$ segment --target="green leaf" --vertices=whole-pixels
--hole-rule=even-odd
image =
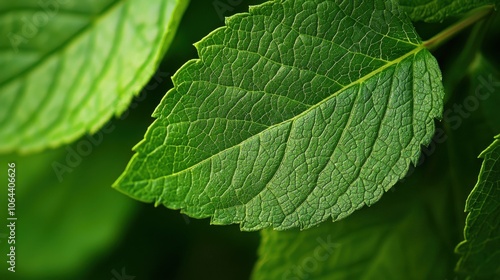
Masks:
[[[269,230],[262,231],[262,239],[259,251],[259,259],[254,269],[253,279],[282,279],[297,280],[301,279],[328,280],[332,279],[341,280],[361,279],[365,280],[434,279],[451,279],[454,260],[452,250],[447,244],[448,232],[439,232],[439,225],[446,225],[453,216],[442,216],[435,211],[437,203],[446,204],[450,200],[448,184],[431,177],[417,176],[426,174],[420,173],[411,177],[412,181],[398,186],[397,191],[385,195],[377,205],[364,209],[337,223],[326,222],[315,228],[304,231],[293,230],[281,232]]]
[[[19,1],[1,1],[0,6],[0,32],[5,39],[0,41],[0,64],[5,70],[0,71],[0,145],[0,152],[32,152],[70,142],[88,132],[94,133],[115,114],[120,114],[126,109],[132,98],[148,81],[171,41],[182,13],[187,4],[188,0],[122,1],[117,0],[95,1],[78,1],[74,0],[58,1],[23,0]]]
[[[143,141],[135,147],[136,153],[124,173],[113,186],[139,200],[161,204],[198,218],[211,216],[214,224],[241,223],[242,230],[255,230],[267,227],[278,229],[308,228],[328,219],[339,220],[365,205],[372,205],[406,173],[410,163],[418,160],[421,146],[429,143],[434,131],[434,119],[441,116],[443,92],[439,68],[434,58],[423,46],[409,20],[389,2],[382,4],[378,1],[307,1],[275,1],[252,7],[249,13],[237,15],[227,19],[227,27],[216,30],[197,44],[200,59],[188,62],[173,77],[175,88],[169,91],[153,115],[158,118],[148,130]]]
[[[467,274],[470,279],[496,279],[500,278],[500,269],[498,265],[500,262],[500,161],[500,135],[498,135],[492,145],[487,148],[479,157],[484,159],[477,183],[467,200],[465,210],[469,213],[467,217],[464,233],[465,240],[457,246],[456,251],[461,257],[457,265],[457,271]]]
[[[410,17],[414,21],[437,22],[443,21],[444,19],[462,14],[479,7],[498,3],[498,0],[397,0],[402,8]]]

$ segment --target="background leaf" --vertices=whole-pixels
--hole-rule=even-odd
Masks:
[[[498,0],[398,0],[399,4],[410,17],[413,21],[440,22],[447,18],[465,13],[475,8],[487,5],[498,3]]]
[[[479,176],[478,181],[468,198],[465,209],[469,213],[467,220],[464,234],[465,240],[457,246],[456,251],[462,256],[457,265],[457,271],[467,274],[470,279],[496,279],[500,277],[500,269],[498,265],[500,262],[500,139],[500,134],[493,143],[480,156],[484,161]]]
[[[421,145],[429,143],[434,131],[434,118],[441,116],[443,93],[439,68],[434,58],[422,45],[409,20],[389,3],[381,4],[377,1],[279,1],[251,8],[249,14],[241,14],[228,19],[227,27],[216,30],[196,45],[201,59],[188,62],[174,77],[175,88],[168,93],[153,115],[158,118],[149,129],[144,140],[135,149],[137,153],[114,187],[140,200],[162,204],[195,217],[212,217],[212,224],[240,223],[243,230],[255,230],[266,227],[285,229],[295,227],[308,228],[329,218],[339,220],[365,205],[372,205],[394,184],[405,175],[410,163],[418,160]]]
[[[126,109],[131,99],[148,81],[171,41],[188,0],[123,1],[117,0],[95,1],[51,1],[23,0],[19,1],[1,1],[0,6],[0,33],[7,35],[8,40],[0,40],[0,64],[5,69],[0,72],[0,143],[0,152],[32,152],[70,142],[88,132],[94,133],[114,114],[120,114]]]

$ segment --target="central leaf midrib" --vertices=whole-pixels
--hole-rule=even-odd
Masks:
[[[212,155],[190,166],[189,167],[173,173],[158,177],[155,180],[176,176],[192,169],[202,164],[216,156],[223,153],[228,150],[242,144],[256,136],[269,130],[284,124],[288,122],[291,122],[299,118],[320,106],[349,88],[364,82],[365,81],[391,67],[398,64],[403,60],[425,49],[422,43],[418,47],[394,60],[391,61],[382,67],[379,68],[354,81],[342,88],[305,110],[301,113],[296,116],[278,123],[272,125],[258,133],[250,137],[243,140],[237,144],[233,145],[215,153]],[[135,181],[135,183],[149,182],[149,179],[143,179],[145,180]]]

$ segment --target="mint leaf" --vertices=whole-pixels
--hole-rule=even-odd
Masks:
[[[242,230],[255,230],[267,227],[278,229],[308,228],[328,219],[339,220],[365,205],[372,205],[407,172],[409,164],[418,160],[421,146],[429,143],[434,131],[434,119],[441,116],[443,92],[439,68],[434,58],[423,46],[408,18],[390,2],[368,1],[361,2],[308,0],[304,1],[275,1],[252,7],[248,13],[234,16],[227,20],[227,26],[217,30],[196,44],[201,59],[189,61],[173,78],[175,86],[166,96],[153,115],[158,118],[148,130],[143,141],[135,147],[136,153],[125,172],[113,186],[139,200],[164,205],[198,218],[211,217],[214,224],[241,223]]]
[[[464,234],[465,240],[457,246],[456,251],[461,257],[457,265],[457,271],[467,274],[470,279],[497,279],[500,275],[500,269],[498,265],[500,262],[500,161],[500,135],[498,135],[492,145],[487,148],[479,157],[484,159],[477,183],[467,200],[465,209],[468,213]]]
[[[409,182],[398,186],[397,191],[388,193],[373,207],[363,209],[343,220],[336,223],[325,222],[318,227],[304,231],[294,230],[281,232],[269,230],[262,231],[262,239],[259,251],[259,259],[254,269],[253,279],[310,279],[321,280],[382,279],[393,280],[406,279],[451,279],[453,264],[453,252],[447,245],[448,232],[439,232],[439,225],[446,225],[452,218],[436,210],[435,202],[446,204],[450,197],[448,185],[442,180],[437,180],[433,177],[415,176],[411,177]]]
[[[0,64],[5,70],[0,71],[0,127],[0,152],[32,152],[70,142],[88,132],[94,133],[115,114],[120,114],[125,110],[132,98],[150,78],[173,37],[182,13],[188,0],[122,1],[117,0],[97,1],[30,1],[1,1],[0,6],[0,24],[3,38],[0,42]]]
[[[402,8],[410,17],[414,21],[439,22],[449,17],[460,15],[476,8],[487,5],[492,5],[499,2],[497,0],[397,0]]]

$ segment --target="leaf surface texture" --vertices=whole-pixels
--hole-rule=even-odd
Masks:
[[[418,161],[421,146],[429,143],[434,131],[434,119],[441,116],[443,92],[440,72],[435,59],[423,46],[408,18],[389,2],[369,1],[275,1],[252,7],[248,13],[227,18],[227,26],[216,30],[196,45],[201,59],[189,61],[174,76],[174,88],[168,93],[154,113],[155,121],[148,130],[143,141],[135,147],[136,152],[127,169],[115,184],[116,188],[138,199],[178,209],[193,217],[211,217],[214,224],[240,223],[243,230],[255,230],[267,227],[278,229],[308,228],[330,218],[339,220],[365,205],[372,205],[406,173],[411,162]]]
[[[6,35],[5,40],[0,40],[0,64],[3,69],[0,73],[0,152],[33,152],[70,142],[88,132],[92,133],[96,131],[115,114],[119,114],[125,110],[132,98],[146,83],[153,74],[172,38],[187,1],[183,0],[124,1],[118,0],[94,1],[49,1],[23,0],[19,1],[1,1],[0,6],[0,33]]]
[[[456,252],[462,255],[457,265],[457,270],[468,275],[469,279],[496,279],[500,277],[500,269],[498,265],[500,262],[500,134],[495,139],[495,140],[480,156],[484,161],[479,176],[478,181],[467,200],[465,209],[468,213],[464,234],[465,240],[457,246]]]

